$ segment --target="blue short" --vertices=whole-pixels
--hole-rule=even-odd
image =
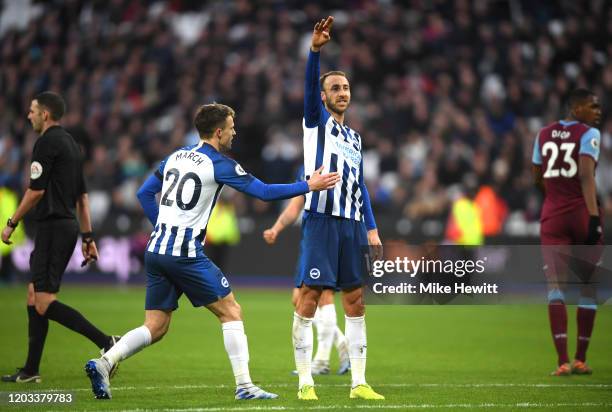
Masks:
[[[231,291],[229,282],[219,268],[207,256],[197,257],[182,257],[158,254],[146,251],[145,256],[145,268],[147,275],[147,282],[145,310],[174,310],[178,308],[178,301],[183,292],[191,302],[194,307],[206,306],[228,295]]]
[[[367,251],[367,234],[364,222],[305,211],[302,225],[302,238],[300,248],[299,268],[296,277],[295,286],[299,288],[302,284],[343,290],[352,289],[363,285],[364,261],[362,252]]]

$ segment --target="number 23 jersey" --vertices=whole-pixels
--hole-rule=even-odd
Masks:
[[[579,157],[583,155],[592,157],[594,161],[598,161],[600,150],[600,132],[596,129],[577,121],[566,121],[562,120],[551,124],[541,129],[536,138],[533,150],[532,163],[542,167],[542,173],[546,194],[542,210],[541,221],[563,214],[580,207],[586,207],[583,195],[578,171]]]

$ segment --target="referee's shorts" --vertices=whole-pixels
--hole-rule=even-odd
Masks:
[[[34,249],[30,257],[30,266],[32,277],[31,282],[33,283],[35,292],[39,292],[58,293],[62,277],[69,261],[74,251],[79,232],[79,225],[76,219],[56,219],[54,220],[47,220],[38,222],[37,232],[35,239]]]

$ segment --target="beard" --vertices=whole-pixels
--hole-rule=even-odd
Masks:
[[[34,123],[33,121],[32,125],[33,129],[36,133],[40,133],[42,130],[42,125],[38,123]]]
[[[327,106],[329,110],[335,113],[342,115],[348,108],[350,104],[350,100],[346,102],[346,106],[343,108],[337,107],[339,106],[335,103],[332,103],[328,101]]]
[[[220,151],[224,153],[229,152],[232,146],[232,142],[231,140],[224,143],[219,142],[221,143],[219,145]]]

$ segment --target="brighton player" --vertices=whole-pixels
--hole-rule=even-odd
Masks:
[[[570,245],[603,245],[600,213],[596,196],[595,170],[600,150],[600,132],[594,128],[601,120],[601,109],[597,96],[587,89],[577,89],[570,93],[568,101],[569,114],[566,119],[551,124],[540,130],[536,138],[533,151],[533,170],[536,183],[543,191],[545,196],[541,217],[541,240],[544,259],[544,269],[550,285],[548,299],[549,318],[555,347],[558,355],[558,367],[552,374],[556,376],[564,376],[572,374],[592,374],[591,368],[586,365],[586,353],[593,328],[596,309],[594,294],[588,287],[583,288],[577,310],[577,348],[574,360],[570,366],[567,349],[567,313],[564,301],[563,284],[565,266],[551,249],[566,248]],[[594,264],[600,259],[601,248],[597,247],[581,253],[593,254],[587,258]]]
[[[206,306],[221,322],[225,347],[234,373],[236,385],[235,398],[240,400],[277,398],[277,395],[267,392],[252,383],[248,369],[249,353],[239,305],[235,299],[227,279],[217,266],[204,255],[203,247],[208,220],[224,184],[265,201],[290,198],[314,191],[329,189],[339,181],[338,173],[321,174],[321,167],[306,181],[290,184],[267,185],[244,171],[240,165],[222,154],[230,149],[235,133],[233,108],[220,104],[210,104],[199,107],[194,122],[201,139],[199,144],[178,150],[162,161],[156,173],[148,178],[138,192],[138,197],[148,218],[155,227],[145,253],[145,267],[147,274],[147,283],[144,325],[126,333],[119,342],[101,358],[88,361],[84,368],[91,381],[95,398],[109,399],[111,395],[108,373],[116,363],[131,356],[145,347],[160,340],[167,332],[173,311],[178,308],[178,299],[184,293],[195,307]],[[154,198],[160,191],[161,195],[159,206]]]
[[[292,335],[295,361],[299,379],[298,400],[317,400],[311,371],[313,339],[312,321],[323,290],[327,288],[340,288],[342,292],[342,301],[345,312],[345,335],[347,339],[351,368],[352,386],[349,397],[367,399],[385,399],[367,384],[365,377],[367,345],[366,339],[365,308],[363,301],[363,282],[361,274],[361,248],[369,244],[380,248],[381,244],[372,212],[368,193],[363,178],[362,144],[360,135],[345,124],[344,115],[350,103],[350,86],[345,74],[339,71],[328,72],[319,78],[319,62],[320,50],[330,39],[330,31],[334,20],[331,16],[316,23],[312,34],[311,45],[306,67],[303,128],[304,136],[304,169],[307,177],[323,166],[332,171],[341,173],[342,180],[333,188],[324,192],[306,194],[302,233],[301,261],[298,274],[299,294],[294,315]]]
[[[313,320],[313,325],[317,330],[317,350],[313,360],[312,369],[312,375],[326,375],[330,373],[330,358],[332,346],[337,348],[339,359],[339,366],[337,374],[342,375],[347,373],[350,369],[350,364],[346,339],[344,335],[337,325],[337,319],[334,301],[334,289],[324,289],[321,294]],[[299,196],[292,199],[277,219],[273,226],[263,231],[263,238],[270,245],[275,244],[278,236],[286,227],[294,223],[300,216],[304,208],[305,196]],[[299,284],[295,285],[292,296],[292,305],[296,306],[299,293]],[[304,168],[299,167],[296,181],[304,181]]]

